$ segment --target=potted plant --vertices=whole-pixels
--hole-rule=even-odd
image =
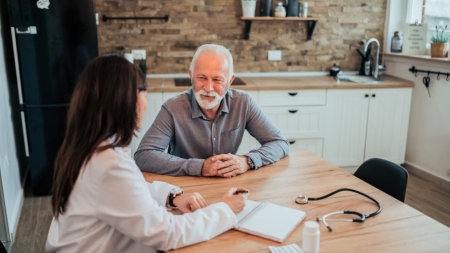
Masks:
[[[256,0],[241,0],[242,7],[243,11],[243,17],[255,17],[256,4]]]
[[[431,36],[430,51],[431,57],[445,57],[448,51],[449,45],[449,38],[450,34],[446,32],[445,31],[447,27],[447,25],[440,31],[436,25],[436,32]]]

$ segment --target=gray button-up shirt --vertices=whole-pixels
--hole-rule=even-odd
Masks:
[[[236,154],[246,129],[262,146],[258,149],[250,151],[244,155],[251,158],[256,168],[276,162],[289,153],[289,143],[277,128],[267,117],[256,102],[244,91],[229,89],[221,103],[216,117],[213,121],[206,118],[195,99],[192,88],[165,102],[152,125],[144,136],[135,155],[136,162],[141,170],[155,173],[173,175],[192,175],[201,176],[201,170],[204,160],[214,155],[231,153]],[[168,146],[168,153],[164,152]]]

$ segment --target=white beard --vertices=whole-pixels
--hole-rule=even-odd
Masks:
[[[213,92],[206,92],[205,90],[195,91],[195,89],[193,89],[194,95],[196,100],[200,107],[206,110],[212,109],[220,103],[224,97],[227,91],[225,90],[222,96],[220,96],[217,92],[211,91]],[[209,96],[214,97],[214,101],[204,100],[201,97],[201,95],[205,95]]]

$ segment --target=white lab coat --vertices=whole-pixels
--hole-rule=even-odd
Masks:
[[[178,248],[210,239],[236,226],[237,218],[228,205],[223,202],[212,204],[205,208],[182,215],[174,215],[166,210],[165,203],[169,192],[174,186],[167,183],[155,181],[151,184],[146,182],[141,172],[131,157],[121,148],[106,150],[93,156],[80,173],[68,201],[65,213],[59,216],[59,220],[53,219],[49,232],[46,245],[46,252],[61,252],[68,253],[77,252],[88,253],[93,252],[98,253],[153,252]]]

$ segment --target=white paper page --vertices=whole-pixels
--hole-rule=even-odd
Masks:
[[[250,200],[246,200],[246,204],[243,210],[244,211],[242,211],[236,215],[238,220],[239,221],[240,221],[254,209],[261,203],[259,202],[258,202]]]
[[[239,227],[238,230],[270,239],[281,242],[285,240],[288,235],[292,232],[305,217],[305,212],[298,210],[281,206],[275,204],[267,203],[267,205],[256,213]],[[246,214],[250,213],[255,208],[258,206],[259,202],[250,201],[246,206],[238,219],[240,220],[244,218]]]

